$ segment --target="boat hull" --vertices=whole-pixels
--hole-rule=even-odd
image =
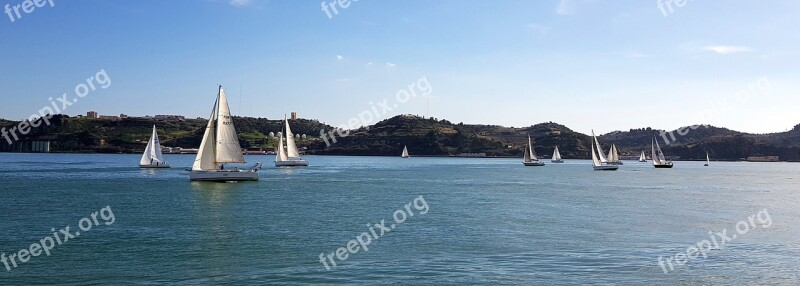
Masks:
[[[158,169],[171,168],[171,166],[167,164],[163,164],[165,165],[139,165],[139,168],[144,169]]]
[[[564,160],[551,160],[551,163],[564,163]]]
[[[524,166],[545,166],[545,163],[541,162],[523,162]]]
[[[608,162],[609,165],[624,165],[624,163],[620,162]]]
[[[250,170],[217,170],[213,171],[190,171],[190,181],[213,181],[217,182],[240,181],[258,181],[259,177],[258,172]]]
[[[655,168],[673,168],[673,164],[657,164],[659,165],[654,165]]]
[[[593,169],[596,171],[615,171],[619,169],[619,167],[615,165],[603,165],[599,166],[593,166]]]
[[[304,166],[308,166],[310,162],[303,160],[290,160],[292,161],[287,161],[275,162],[275,166],[278,167],[291,167]]]

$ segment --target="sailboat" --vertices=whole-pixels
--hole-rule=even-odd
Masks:
[[[564,160],[563,160],[559,151],[558,146],[556,146],[553,154],[551,160],[552,163],[564,163]]]
[[[608,158],[608,163],[612,165],[623,165],[623,164],[620,159],[619,155],[618,150],[615,145],[616,144],[612,144],[610,151],[609,149]]]
[[[655,137],[652,139],[653,144],[651,146],[652,157],[654,168],[673,168],[673,162],[666,160],[664,155]]]
[[[646,156],[644,151],[642,151],[639,159],[639,162],[647,162]]]
[[[296,146],[295,140],[289,125],[287,118],[285,116],[285,134],[281,136],[275,161],[275,166],[278,167],[304,166],[308,166],[309,162],[301,159],[299,152]],[[285,137],[286,145],[283,144]]]
[[[534,150],[532,145],[530,136],[528,136],[528,143],[525,149],[523,161],[524,166],[545,166],[545,163],[540,161],[537,157]]]
[[[401,154],[401,158],[410,158],[407,148],[407,146],[404,146],[403,150]]]
[[[592,132],[592,136],[594,143],[591,147],[592,149],[592,155],[593,169],[596,171],[616,171],[619,167],[616,165],[609,164],[602,151],[602,148],[593,131]]]
[[[139,164],[139,168],[170,168],[170,165],[164,160],[161,149],[155,125],[153,127],[152,133],[147,146],[143,154]]]
[[[244,158],[233,123],[227,98],[220,84],[217,97],[195,160],[190,171],[190,180],[195,181],[256,181],[260,178],[257,171],[261,168],[261,163],[256,163],[253,167],[246,169],[235,168],[226,170],[223,165],[231,163],[245,163]]]
[[[710,157],[708,151],[707,154],[707,160],[705,164],[703,165],[705,166],[709,166],[710,164]]]

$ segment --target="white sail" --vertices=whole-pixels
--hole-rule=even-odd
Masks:
[[[403,158],[408,158],[409,156],[408,149],[407,151],[407,146],[404,146],[401,156]]]
[[[201,144],[192,167],[192,170],[196,171],[205,170],[214,170],[219,168],[218,164],[215,163],[216,156],[215,155],[215,143],[217,108],[219,101],[219,96],[216,100],[207,124]]]
[[[618,151],[615,145],[616,144],[612,144],[611,148],[609,150],[607,159],[609,161],[607,162],[618,163],[620,162]]]
[[[602,163],[598,158],[597,154],[595,151],[596,146],[594,144],[590,144],[592,154],[592,158],[593,166],[597,167],[602,165]],[[597,142],[597,140],[592,131],[592,135],[595,142]],[[599,144],[600,143],[596,144],[599,145]],[[602,152],[599,153],[602,154]]]
[[[603,163],[607,163],[608,161],[603,153],[602,148],[593,131],[592,132],[592,137],[594,138],[594,142],[595,142],[598,154],[597,153],[600,162]]]
[[[524,151],[523,161],[524,163],[528,163],[532,162],[532,160],[530,152],[530,148],[528,147],[526,147]]]
[[[562,158],[558,148],[558,146],[556,146],[553,154],[552,159],[553,160],[557,161],[562,160]]]
[[[531,161],[537,161],[539,160],[534,150],[535,150],[532,144],[531,138],[532,137],[528,136],[528,147]]]
[[[143,155],[140,161],[140,165],[152,165],[158,163],[164,163],[165,161],[163,157],[155,125],[154,124],[152,133],[150,139]]]
[[[708,151],[707,153],[707,163],[705,164],[710,164],[710,157]]]
[[[221,86],[220,85],[219,94],[219,103],[217,117],[216,140],[216,163],[220,164],[233,163],[245,163],[243,155],[234,126],[227,99]]]
[[[286,145],[287,157],[290,158],[295,159],[299,159],[300,157],[298,149],[297,149],[295,141],[294,136],[290,128],[288,121],[289,120],[285,118],[285,128]]]
[[[278,151],[276,155],[276,162],[283,162],[288,160],[288,158],[285,146],[283,142],[284,142],[284,138],[281,136],[279,139]]]
[[[664,163],[668,160],[666,160],[664,155],[657,140],[654,139],[657,153],[659,161]]]
[[[652,141],[651,148],[651,157],[654,165],[661,165],[663,164],[661,160],[656,151],[656,147],[657,143],[655,139],[655,137]]]
[[[646,160],[646,156],[644,151],[642,151],[639,159],[640,162],[645,162]]]

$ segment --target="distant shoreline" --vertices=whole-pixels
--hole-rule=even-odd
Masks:
[[[448,158],[471,159],[523,159],[516,156],[495,156],[475,157],[448,155],[412,155],[411,158]],[[77,155],[135,155],[139,153],[105,153],[83,152],[55,152],[45,153],[23,152],[0,152],[0,154],[48,154]],[[353,154],[349,155],[329,154],[308,154],[307,156],[325,156],[348,157],[398,157],[400,156],[388,155],[361,155]],[[745,161],[747,160],[713,160],[712,163],[717,162],[736,162],[759,163],[798,163],[799,161],[795,161],[783,160],[775,162]],[[671,160],[674,162],[705,162],[705,160],[699,159],[688,159],[684,160]],[[565,161],[574,160],[591,160],[591,158],[564,158]],[[166,153],[163,155],[189,155],[196,156],[196,154],[188,153],[182,154],[170,153]],[[639,162],[636,160],[621,160],[624,162]],[[248,156],[275,156],[274,154],[272,155],[245,155]],[[545,163],[549,163],[550,159],[542,159]],[[653,162],[649,160],[646,162]]]

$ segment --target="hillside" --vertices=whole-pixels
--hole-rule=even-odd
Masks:
[[[573,131],[565,126],[550,122],[519,128],[490,125],[467,124],[410,115],[400,115],[379,122],[369,127],[353,130],[344,137],[336,135],[336,143],[329,138],[330,147],[319,136],[321,130],[330,131],[332,127],[315,120],[301,119],[291,121],[293,133],[308,135],[298,141],[298,146],[306,148],[309,154],[364,155],[382,155],[397,156],[406,145],[412,155],[446,156],[467,153],[485,153],[489,156],[521,157],[529,134],[534,141],[535,150],[540,157],[549,158],[555,146],[559,147],[564,158],[589,158],[591,136]],[[195,148],[199,146],[206,123],[206,119],[162,120],[135,118],[108,120],[55,116],[51,126],[36,129],[19,144],[25,144],[32,139],[51,141],[51,152],[137,153],[143,150],[153,124],[157,125],[162,145],[170,147]],[[617,131],[598,136],[606,151],[611,143],[617,144],[623,156],[637,156],[643,149],[649,153],[652,137],[656,137],[668,156],[683,159],[703,159],[707,150],[715,160],[736,160],[750,156],[777,155],[783,160],[800,161],[800,124],[790,131],[770,134],[749,134],[711,126],[704,126],[697,129],[691,129],[682,136],[677,130],[671,132],[675,136],[666,135],[668,142],[661,135],[663,131],[650,128],[634,129],[627,131]],[[242,147],[275,148],[278,140],[267,137],[270,132],[279,133],[283,121],[263,118],[235,117],[234,120]],[[0,151],[19,150],[0,143]],[[10,121],[0,121],[9,126]]]

